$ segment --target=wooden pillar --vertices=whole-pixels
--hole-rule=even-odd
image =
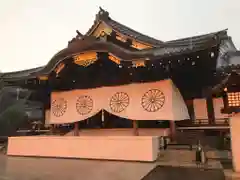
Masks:
[[[170,137],[171,141],[174,141],[176,138],[176,126],[175,121],[169,121],[170,127]]]
[[[79,136],[79,129],[78,122],[75,122],[74,125],[74,136]]]
[[[50,134],[53,135],[55,131],[55,129],[54,124],[51,124],[50,127]]]
[[[209,124],[214,124],[215,122],[215,114],[214,109],[213,100],[212,96],[208,96],[206,99],[207,107],[207,111]]]
[[[133,120],[133,127],[134,135],[137,136],[139,135],[138,126],[138,121],[137,120]]]

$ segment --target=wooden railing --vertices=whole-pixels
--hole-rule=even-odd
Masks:
[[[209,123],[209,120],[207,119],[203,119],[187,120],[177,122],[177,125],[180,127],[194,127],[198,126],[199,127],[204,126],[202,127],[207,126],[229,126],[229,118],[223,118],[219,119],[215,119],[214,123]]]
[[[215,119],[215,122],[212,124],[211,125],[229,125],[229,118],[222,118],[220,119]],[[195,119],[197,120],[194,120],[191,122],[195,125],[210,125],[209,121],[208,119]]]

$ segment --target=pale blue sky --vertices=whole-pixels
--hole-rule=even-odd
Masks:
[[[25,69],[45,65],[55,53],[65,47],[70,39],[76,35],[75,30],[77,29],[84,34],[92,25],[99,6],[101,6],[108,11],[113,19],[136,30],[164,41],[212,32],[228,28],[235,44],[239,49],[240,45],[240,0],[122,0],[120,1],[108,0],[16,0],[1,0],[0,5],[0,70],[5,72]]]

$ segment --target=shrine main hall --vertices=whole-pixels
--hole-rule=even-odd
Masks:
[[[19,97],[27,98],[28,102],[38,102],[38,108],[33,109],[41,112],[38,118],[50,132],[39,136],[31,136],[9,137],[8,155],[56,157],[63,157],[143,161],[155,161],[157,157],[160,136],[167,137],[169,142],[177,142],[178,129],[212,127],[220,134],[229,133],[229,120],[231,116],[223,110],[229,100],[228,106],[232,109],[240,108],[239,73],[239,64],[240,54],[225,30],[202,35],[169,41],[161,41],[138,32],[112,19],[107,11],[101,8],[97,14],[93,24],[84,35],[78,31],[76,37],[69,41],[66,47],[54,55],[45,66],[16,72],[2,73],[0,77],[2,86],[10,88]],[[31,112],[27,118],[31,119]],[[46,147],[42,144],[50,144]],[[94,142],[94,147],[90,145]]]

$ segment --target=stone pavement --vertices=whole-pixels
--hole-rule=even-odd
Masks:
[[[183,150],[168,150],[159,153],[159,157],[157,163],[157,165],[161,167],[165,167],[180,168],[197,168],[196,164],[194,161],[195,155],[195,151]],[[223,151],[210,151],[207,153],[207,157],[213,158],[208,160],[207,164],[201,167],[201,169],[218,170],[222,171],[224,174],[226,180],[240,180],[240,173],[235,173],[232,169],[226,168],[228,169],[224,169],[224,168],[219,160],[215,160],[220,158],[221,157],[228,160],[230,163],[231,155],[229,152]],[[185,171],[189,173],[189,170],[185,169],[184,171]],[[215,174],[218,172],[212,172],[210,174]],[[161,171],[160,169],[159,167],[159,171]]]
[[[70,159],[39,158],[15,157],[8,157],[4,155],[0,155],[0,180],[55,180],[81,180],[79,179],[88,180],[140,180],[157,165],[154,163],[147,163],[129,162],[107,161],[88,160]]]
[[[159,157],[157,161],[157,165],[163,166],[182,167],[186,167],[197,168],[197,166],[195,162],[195,151],[185,150],[165,150],[167,151],[159,152]],[[202,168],[209,169],[223,169],[222,165],[221,164],[220,162],[221,161],[209,159],[206,164],[201,166]]]
[[[163,166],[158,166],[153,170],[146,176],[141,180],[180,180],[184,179],[193,180],[225,180],[224,174],[222,170],[220,169],[206,169],[191,167],[181,167]]]
[[[240,173],[236,173],[232,171],[234,170],[227,169],[225,170],[224,168],[224,174],[226,178],[226,180],[240,180]]]
[[[231,169],[223,169],[223,167],[219,161],[210,159],[204,167],[200,168],[196,168],[196,165],[194,161],[194,151],[175,150],[169,150],[171,151],[160,152],[158,160],[154,163],[123,162],[115,161],[86,160],[74,159],[65,159],[43,158],[14,157],[7,157],[6,155],[0,154],[0,180],[51,180],[55,179],[60,180],[80,180],[78,179],[90,180],[139,180],[146,176],[148,173],[157,169],[161,172],[166,167],[169,173],[175,169],[180,173],[191,174],[190,170],[196,172],[202,169],[212,175],[212,177],[220,177],[221,172],[225,174],[227,180],[240,180],[240,175],[231,171]],[[165,178],[171,176],[164,173],[159,180],[165,180]]]

